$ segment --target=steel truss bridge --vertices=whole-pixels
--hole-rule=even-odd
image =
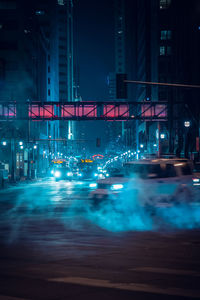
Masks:
[[[152,121],[167,121],[167,115],[168,107],[166,102],[113,102],[95,102],[85,101],[83,102],[28,102],[24,103],[10,102],[0,102],[0,121],[22,120],[43,121],[65,120],[66,121],[75,120],[73,121],[93,120],[116,121],[127,121],[131,120]]]

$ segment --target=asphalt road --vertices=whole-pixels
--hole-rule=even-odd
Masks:
[[[200,220],[199,207],[195,207],[192,211],[184,207],[177,211],[169,211],[172,217],[165,217],[164,223],[159,216],[152,219],[142,211],[138,214],[123,209],[119,214],[111,209],[96,213],[88,210],[88,182],[55,182],[51,180],[44,181],[21,185],[0,191],[0,300],[33,299],[117,299],[200,299]]]

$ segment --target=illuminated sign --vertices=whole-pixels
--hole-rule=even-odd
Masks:
[[[89,159],[81,159],[81,162],[84,163],[93,163],[93,160]]]
[[[105,157],[103,155],[99,154],[95,155],[93,155],[92,158],[95,159],[103,159]]]
[[[51,161],[55,164],[61,164],[66,160],[53,160]]]

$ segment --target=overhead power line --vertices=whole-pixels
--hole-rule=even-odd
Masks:
[[[175,83],[177,84],[171,83],[166,83],[156,82],[140,81],[128,80],[124,80],[125,83],[132,83],[139,84],[154,85],[166,86],[177,87],[193,88],[200,88],[200,85],[193,85],[187,84],[183,84]]]

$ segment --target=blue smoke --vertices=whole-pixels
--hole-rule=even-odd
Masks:
[[[120,196],[114,197],[110,197],[100,204],[95,209],[95,204],[88,212],[88,217],[90,221],[95,223],[101,227],[110,231],[116,232],[121,231],[133,231],[131,230],[139,231],[160,230],[164,228],[170,229],[191,229],[200,228],[200,191],[197,192],[192,202],[191,199],[186,199],[185,194],[180,194],[180,196],[175,199],[168,202],[164,199],[160,198],[160,202],[165,205],[157,205],[157,199],[158,195],[152,186],[150,190],[145,190],[144,184],[141,184],[140,180],[136,180],[137,190],[127,191],[123,192]],[[189,193],[187,197],[192,196]]]
[[[147,191],[138,179],[136,186],[138,188],[130,192],[128,189],[116,197],[111,196],[97,206],[91,206],[92,200],[88,198],[86,199],[80,199],[80,190],[78,190],[79,198],[75,198],[77,194],[76,187],[72,187],[73,184],[48,182],[46,186],[44,182],[25,186],[20,190],[16,198],[14,207],[1,214],[1,224],[8,226],[9,228],[6,240],[9,243],[14,242],[24,236],[31,238],[29,227],[29,221],[33,222],[50,220],[54,220],[58,223],[64,225],[66,229],[71,229],[78,230],[82,229],[85,223],[97,226],[105,230],[112,232],[143,231],[162,230],[163,228],[176,230],[200,228],[200,191],[197,192],[195,198],[192,202],[181,195],[174,201],[163,207],[156,207],[156,193],[152,188]],[[150,203],[150,205],[145,205],[145,203]]]

